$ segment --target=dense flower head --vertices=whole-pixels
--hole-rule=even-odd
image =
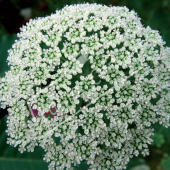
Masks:
[[[141,24],[140,19],[134,11],[130,11],[125,7],[109,7],[101,5],[88,3],[68,6],[47,17],[30,20],[27,25],[22,27],[18,37],[9,52],[8,63],[11,69],[6,73],[5,77],[0,79],[0,100],[3,108],[8,107],[9,114],[7,122],[8,126],[7,133],[9,137],[7,142],[11,145],[19,147],[19,152],[30,151],[34,151],[35,146],[41,146],[45,151],[44,160],[49,163],[49,170],[74,169],[72,165],[77,165],[84,161],[89,165],[89,169],[94,170],[106,170],[113,169],[118,170],[125,169],[129,159],[140,154],[145,155],[149,155],[148,146],[152,141],[151,136],[153,132],[152,124],[157,123],[163,124],[165,127],[169,127],[170,99],[170,48],[166,47],[164,42],[158,31],[153,30],[149,27],[145,27]]]

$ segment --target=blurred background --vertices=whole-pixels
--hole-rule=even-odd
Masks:
[[[28,22],[30,18],[43,17],[52,13],[68,4],[67,5],[87,2],[92,3],[98,3],[107,5],[118,6],[126,6],[130,9],[136,11],[141,18],[142,23],[146,26],[149,26],[153,29],[159,30],[160,34],[162,35],[163,39],[167,44],[170,48],[170,0],[95,0],[97,1],[89,0],[0,0],[0,77],[4,77],[5,73],[8,68],[6,61],[8,55],[7,50],[10,49],[16,38],[16,34],[20,31],[19,28],[24,25]],[[42,158],[44,153],[40,148],[36,148],[34,153],[28,153],[20,154],[17,149],[6,144],[7,137],[5,132],[6,128],[6,115],[8,114],[6,109],[0,109],[0,170],[47,170],[48,164],[44,162]],[[154,141],[150,147],[150,155],[144,158],[141,156],[131,159],[128,165],[127,170],[170,170],[170,128],[165,128],[157,124],[154,125],[155,133],[152,137]],[[74,169],[86,170],[87,166],[84,164]]]

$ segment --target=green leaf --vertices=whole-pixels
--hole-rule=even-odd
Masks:
[[[11,48],[13,43],[14,43],[14,41],[16,38],[16,34],[12,34],[14,35],[5,35],[1,37],[0,38],[0,77],[3,77],[5,75],[5,71],[9,70],[8,69],[8,66],[6,61],[7,59],[8,53],[7,51]]]
[[[150,170],[148,168],[150,167],[148,166],[143,158],[134,157],[130,159],[130,161],[127,166],[126,170]],[[143,168],[145,169],[142,169]]]
[[[158,167],[159,170],[169,170],[170,166],[170,157],[165,157],[167,158],[163,158],[161,161],[159,166]]]
[[[47,168],[46,163],[41,160],[25,159],[8,158],[7,158],[0,158],[0,169],[3,170],[37,170],[35,169],[47,170]]]
[[[154,135],[152,137],[153,141],[152,145],[158,147],[156,148],[160,148],[165,142],[165,140],[163,134],[159,133],[154,133]]]
[[[84,64],[84,65],[82,69],[82,75],[86,76],[92,72],[91,65],[90,66],[90,61],[88,59]]]

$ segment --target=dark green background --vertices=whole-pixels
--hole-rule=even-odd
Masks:
[[[41,16],[45,16],[55,12],[55,10],[60,9],[67,4],[73,4],[87,2],[94,3],[92,2],[100,3],[108,5],[123,6],[127,6],[130,10],[135,10],[141,18],[142,23],[146,26],[149,26],[153,29],[159,30],[164,40],[170,48],[170,0],[99,0],[95,1],[89,0],[90,1],[74,0],[8,0],[0,0],[0,77],[4,76],[6,70],[8,70],[6,59],[8,55],[7,51],[12,45],[16,38],[16,34],[19,32],[19,28],[27,22],[28,22],[30,18],[33,18]],[[42,159],[44,153],[41,148],[36,148],[34,153],[28,153],[20,154],[17,149],[6,144],[6,139],[7,137],[5,132],[6,126],[6,118],[5,114],[7,114],[6,110],[1,109],[0,118],[1,116],[0,123],[0,170],[47,170],[47,165]],[[133,158],[128,165],[128,170],[147,170],[148,166],[152,170],[170,170],[170,128],[167,129],[159,125],[154,125],[155,133],[153,137],[154,141],[150,148],[150,156],[144,158],[140,156],[137,158]],[[25,17],[21,14],[21,11],[26,8],[32,12],[29,16]],[[85,170],[88,168],[83,164],[78,168],[74,169]]]

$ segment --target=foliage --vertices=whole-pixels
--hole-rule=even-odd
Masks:
[[[163,159],[161,161],[159,166],[158,167],[159,170],[169,170],[170,166],[170,156],[167,156],[163,157]]]
[[[15,38],[16,40],[16,35],[14,34],[12,35],[4,35],[0,37],[0,57],[1,55],[0,60],[0,77],[3,77],[5,75],[5,71],[9,70],[8,69],[8,66],[6,61],[8,53],[7,52],[10,47],[11,49],[12,43],[13,45]]]

